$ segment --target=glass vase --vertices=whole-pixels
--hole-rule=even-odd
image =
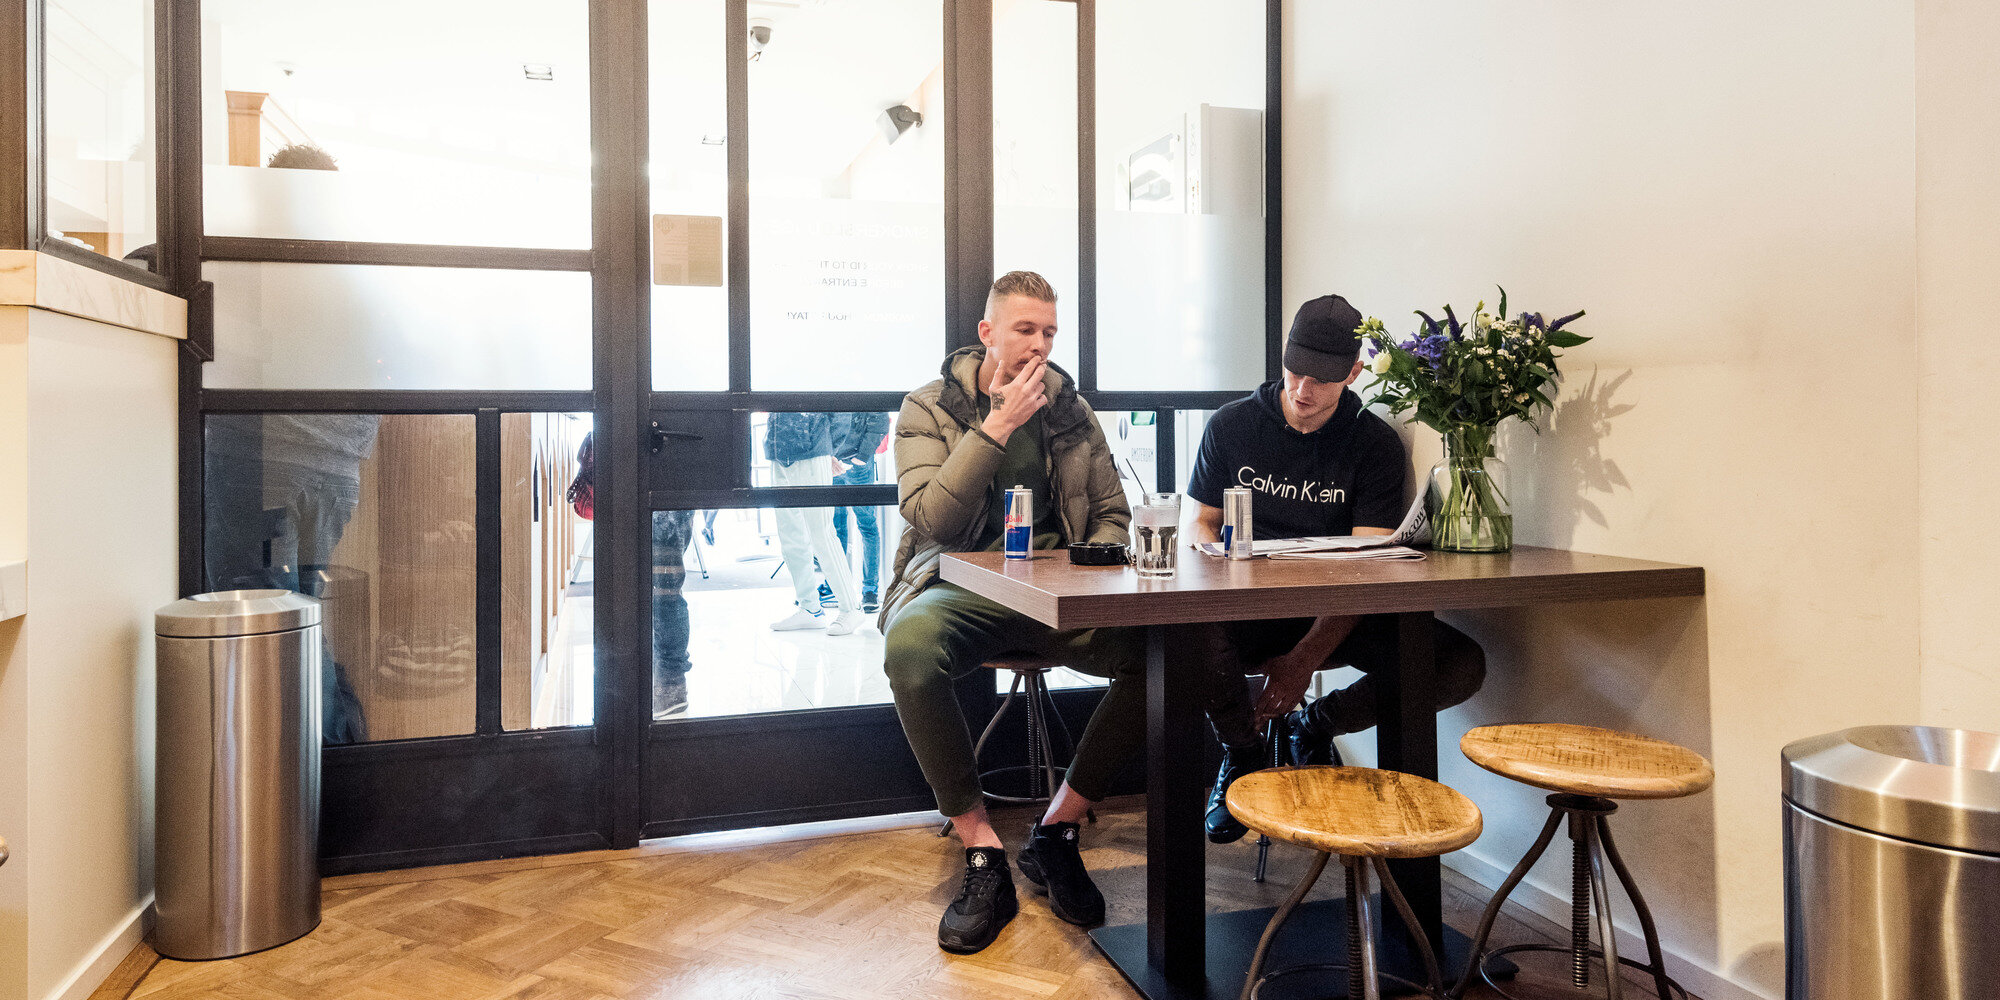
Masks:
[[[1463,552],[1499,552],[1511,549],[1513,534],[1506,465],[1494,456],[1494,426],[1468,426],[1444,432],[1444,459],[1433,467],[1427,494],[1427,513],[1432,526],[1434,549]]]

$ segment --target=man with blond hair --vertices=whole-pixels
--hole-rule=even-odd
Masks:
[[[978,330],[980,343],[947,356],[939,378],[906,396],[894,442],[904,531],[880,620],[885,637],[885,667],[911,748],[966,851],[961,887],[939,924],[939,946],[954,953],[973,953],[989,945],[1019,909],[1005,850],[987,815],[969,729],[956,697],[954,681],[997,653],[1028,652],[1113,680],[1075,751],[1067,776],[1019,854],[1019,866],[1060,918],[1085,927],[1103,922],[1104,900],[1079,858],[1078,825],[1143,740],[1144,652],[1132,630],[1056,630],[938,578],[944,552],[1001,548],[1006,490],[1020,486],[1034,491],[1033,547],[1048,550],[1074,543],[1126,543],[1130,512],[1098,420],[1066,374],[1048,360],[1056,331],[1055,292],[1039,274],[1015,270],[994,282]]]

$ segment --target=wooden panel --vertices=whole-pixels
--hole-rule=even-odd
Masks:
[[[262,106],[268,94],[255,92],[225,91],[228,116],[228,141],[227,152],[229,165],[256,167],[262,166],[261,144],[262,128]]]
[[[1500,607],[1534,604],[1702,595],[1705,583],[1702,568],[1541,548],[1519,547],[1499,555],[1431,552],[1422,561],[1221,560],[1184,552],[1175,580],[1140,580],[1129,567],[1074,567],[1059,550],[1009,562],[998,552],[950,554],[943,559],[943,578],[1060,629],[1351,614]]]
[[[365,573],[370,606],[364,635],[356,639],[351,626],[329,627],[329,638],[362,707],[370,741],[470,733],[474,724],[476,629],[474,418],[469,415],[390,415],[382,417],[374,451],[362,464],[361,500],[334,555],[335,564]]]
[[[511,731],[529,728],[532,703],[532,672],[536,661],[533,563],[537,529],[533,500],[536,492],[532,431],[535,415],[524,413],[502,413],[501,427],[502,667],[502,727]]]
[[[0,248],[28,248],[39,242],[41,233],[31,232],[31,218],[39,213],[39,206],[30,207],[41,195],[37,182],[38,130],[39,114],[29,114],[30,104],[38,98],[39,70],[31,55],[31,41],[41,31],[33,12],[40,10],[35,0],[0,0]]]

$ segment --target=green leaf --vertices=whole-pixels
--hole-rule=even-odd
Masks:
[[[1553,331],[1547,335],[1547,341],[1552,347],[1561,348],[1573,348],[1587,342],[1592,338],[1582,336],[1566,331]]]

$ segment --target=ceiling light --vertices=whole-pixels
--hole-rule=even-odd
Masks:
[[[524,75],[526,79],[536,81],[553,81],[553,67],[548,64],[531,64],[523,64]]]

